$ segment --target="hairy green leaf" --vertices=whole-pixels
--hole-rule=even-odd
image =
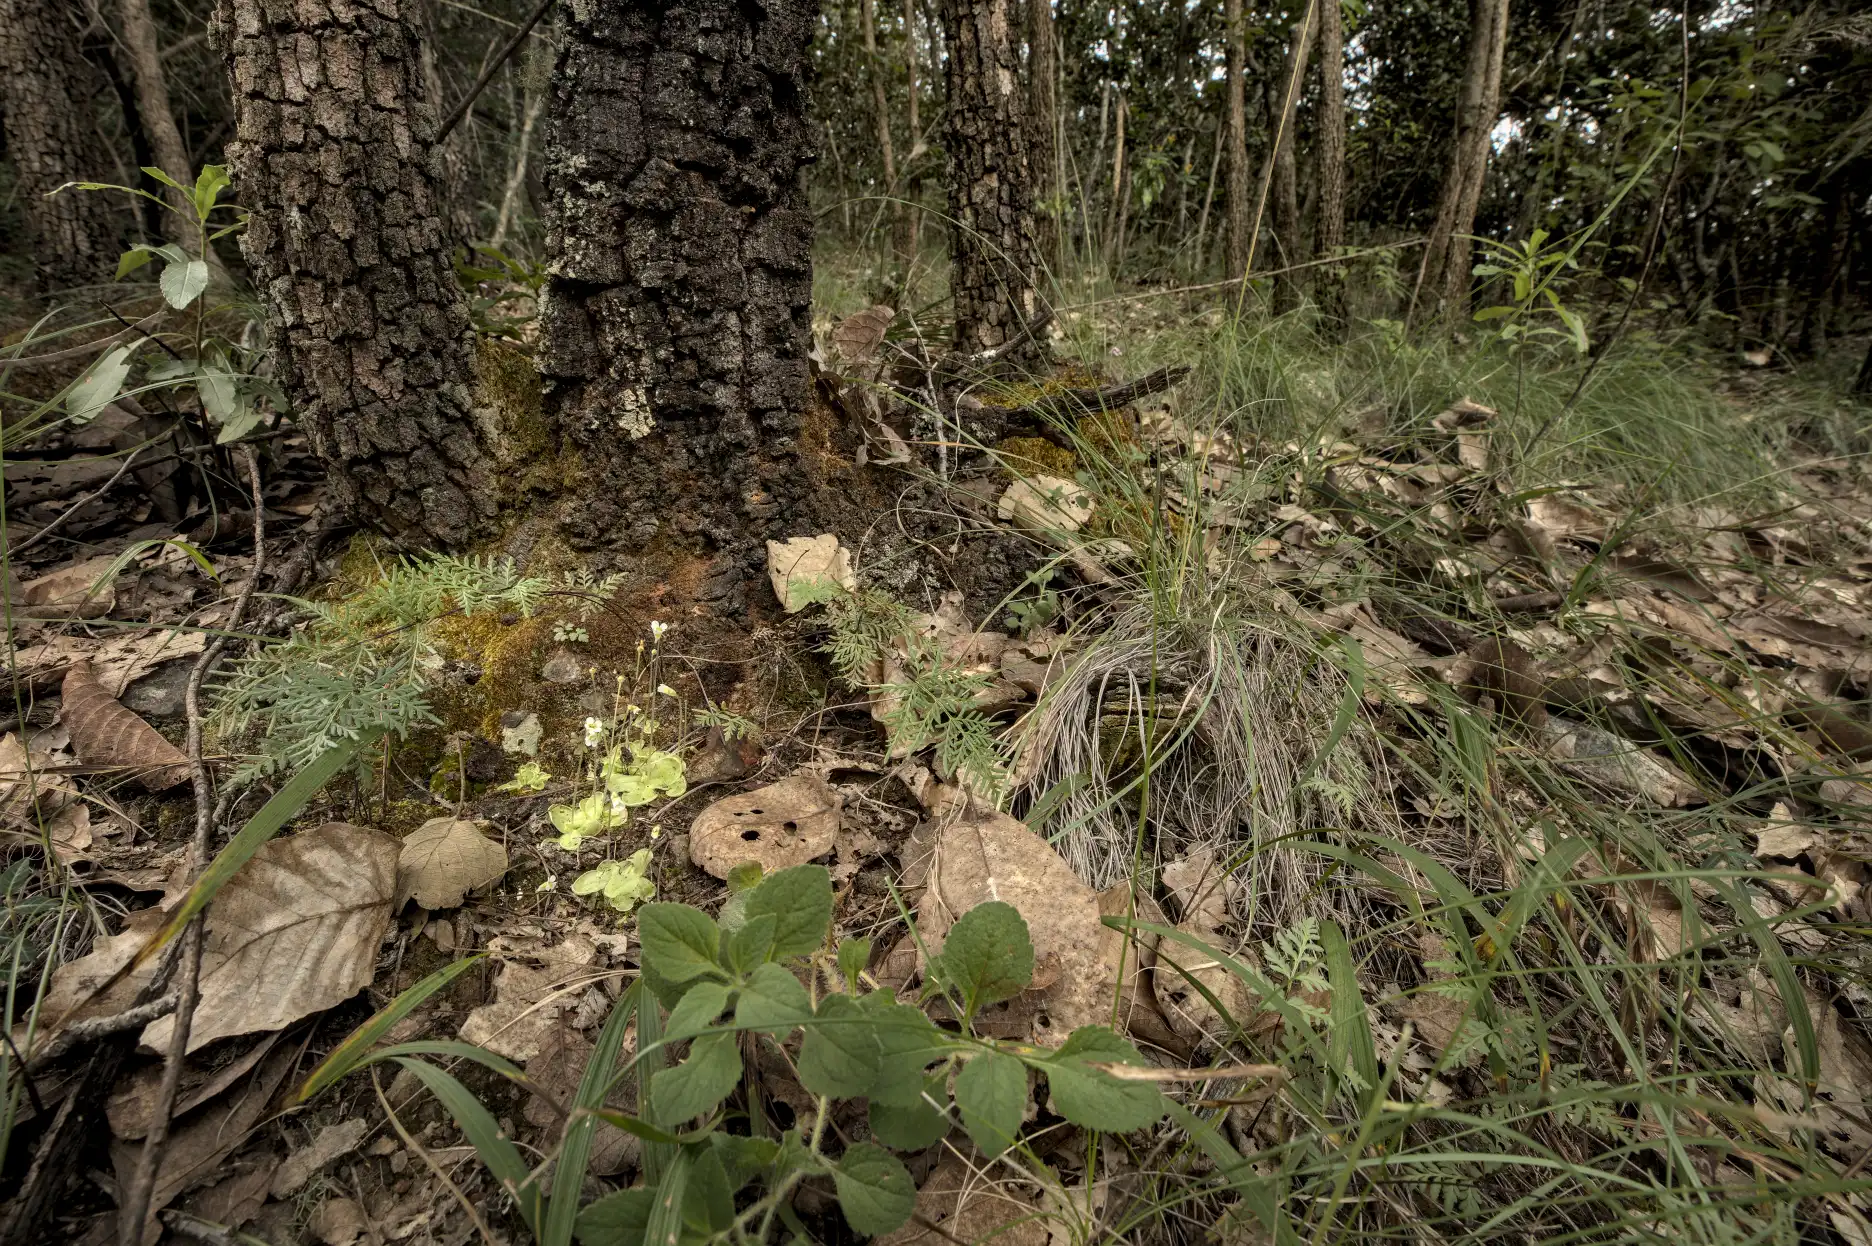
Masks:
[[[1085,1128],[1121,1133],[1155,1124],[1167,1108],[1164,1097],[1153,1083],[1122,1081],[1091,1065],[1103,1063],[1142,1065],[1147,1064],[1134,1046],[1102,1025],[1076,1029],[1056,1053],[1035,1065],[1047,1073],[1052,1100],[1057,1110],[1071,1122]]]
[[[957,1076],[955,1086],[956,1103],[964,1126],[978,1149],[988,1158],[997,1157],[1012,1146],[1018,1134],[1028,1096],[1027,1071],[1018,1058],[988,1050],[968,1061]]]
[[[768,963],[757,967],[742,987],[735,1018],[738,1028],[783,1034],[812,1019],[812,1005],[806,990],[788,969],[778,964]]]
[[[645,904],[639,914],[639,936],[643,963],[666,982],[678,986],[700,976],[721,973],[717,962],[720,930],[707,915],[687,905],[663,902]]]
[[[796,1067],[800,1082],[811,1094],[853,1099],[867,1094],[878,1077],[883,1059],[876,1024],[848,995],[829,995],[820,1001],[813,1023],[807,1026]]]
[[[777,919],[773,944],[769,954],[773,959],[809,955],[820,947],[830,926],[833,896],[829,872],[820,865],[801,865],[779,871],[763,880],[749,895],[745,912],[750,923],[762,915],[771,914]]]
[[[1002,901],[990,901],[965,912],[949,930],[936,966],[938,974],[962,994],[966,1011],[972,1017],[980,1007],[1014,997],[1032,981],[1034,954],[1026,924],[1016,909]]]
[[[669,1128],[712,1111],[738,1084],[742,1071],[737,1035],[731,1031],[700,1036],[691,1045],[688,1057],[678,1066],[657,1072],[651,1079],[651,1097],[657,1123]]]
[[[848,1148],[833,1171],[835,1187],[844,1216],[854,1232],[873,1237],[896,1230],[909,1219],[915,1208],[915,1189],[908,1172],[900,1161],[883,1149],[872,1144],[859,1142]]]

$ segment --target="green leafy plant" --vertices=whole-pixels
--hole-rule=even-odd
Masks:
[[[523,342],[525,328],[536,319],[539,300],[547,276],[545,264],[510,254],[493,245],[477,242],[470,251],[457,250],[454,270],[467,293],[471,322],[478,333]]]
[[[431,626],[445,616],[511,611],[530,617],[549,593],[568,590],[552,579],[521,575],[511,559],[433,556],[395,561],[355,595],[331,602],[293,599],[307,618],[286,640],[264,646],[233,664],[219,680],[211,725],[218,738],[235,743],[252,738],[256,747],[233,776],[237,783],[303,766],[341,742],[378,730],[403,735],[415,727],[438,722],[426,698],[426,671],[440,663]]]
[[[629,914],[639,903],[652,899],[656,893],[656,885],[647,877],[652,851],[647,848],[639,850],[624,860],[608,860],[580,874],[570,888],[575,896],[600,894],[612,908],[621,914]]]
[[[575,1237],[587,1246],[630,1246],[716,1239],[746,1242],[806,1232],[790,1202],[802,1180],[828,1178],[850,1229],[868,1237],[890,1232],[908,1221],[916,1202],[912,1178],[893,1151],[922,1150],[959,1124],[981,1151],[995,1156],[1018,1146],[1033,1075],[1045,1077],[1053,1106],[1068,1120],[1088,1130],[1131,1131],[1153,1126],[1170,1106],[1152,1082],[1118,1077],[1111,1069],[1145,1064],[1137,1049],[1106,1026],[1082,1026],[1054,1051],[977,1037],[971,1023],[983,1007],[1018,994],[1032,979],[1034,960],[1030,936],[1017,910],[996,901],[958,918],[932,965],[924,997],[945,996],[961,1031],[939,1029],[919,1007],[885,990],[860,993],[868,942],[856,940],[828,948],[833,905],[831,878],[821,865],[785,869],[735,893],[719,920],[681,903],[647,903],[639,915],[642,974],[606,1021],[560,1139],[549,1193],[499,1130],[492,1115],[459,1081],[424,1057],[466,1058],[521,1084],[525,1075],[501,1058],[464,1043],[410,1043],[372,1050],[411,993],[438,989],[427,979],[366,1024],[309,1076],[298,1094],[302,1102],[358,1068],[389,1059],[411,1069],[448,1109],[538,1241],[560,1246]],[[733,1131],[746,1117],[725,1107],[743,1081],[743,1042],[784,1043],[802,1033],[793,1067],[818,1106],[809,1123],[766,1138]],[[645,1140],[644,1183],[578,1206],[591,1129],[602,1120]],[[828,1128],[833,1100],[866,1100],[872,1140],[839,1144]],[[808,959],[834,965],[847,990],[814,996],[791,966]],[[603,1106],[620,1081],[638,1078],[641,1112],[634,1116]],[[617,1068],[624,1028],[633,1014],[638,1024],[638,1054]],[[687,1056],[671,1066],[667,1056],[676,1043],[688,1043]]]
[[[1480,238],[1485,258],[1473,268],[1476,276],[1505,278],[1509,283],[1510,302],[1478,309],[1472,316],[1476,322],[1496,322],[1496,334],[1505,342],[1522,346],[1543,340],[1556,340],[1570,345],[1583,356],[1589,345],[1583,317],[1562,300],[1566,274],[1579,270],[1576,246],[1548,245],[1549,231],[1537,229],[1519,243]],[[1559,322],[1558,327],[1550,322],[1549,317]]]

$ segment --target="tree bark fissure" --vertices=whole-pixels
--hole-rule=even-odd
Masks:
[[[367,8],[326,0],[219,0],[216,33],[230,69],[237,130],[227,154],[240,201],[251,213],[240,244],[266,303],[278,352],[282,382],[329,473],[337,498],[360,518],[411,544],[458,547],[489,526],[498,494],[491,466],[492,431],[471,405],[471,330],[464,296],[455,278],[427,146],[436,118],[424,81],[410,0],[381,0]]]
[[[555,71],[545,158],[548,248],[555,257],[543,307],[541,363],[560,437],[579,452],[587,478],[602,483],[565,508],[561,523],[575,543],[644,545],[670,527],[678,537],[701,536],[716,547],[739,547],[785,512],[801,489],[794,445],[807,396],[812,222],[801,175],[814,152],[808,109],[808,51],[816,12],[809,0],[773,0],[763,8],[720,0],[596,0],[570,10]]]
[[[1058,265],[1058,227],[1057,78],[1058,73],[1052,0],[1028,0],[1028,150],[1032,198],[1036,209],[1034,221],[1037,254],[1044,266]]]
[[[949,196],[952,225],[952,290],[955,308],[955,348],[964,355],[978,355],[1017,340],[1038,309],[1035,276],[1038,264],[1028,152],[1027,112],[1011,0],[943,0],[942,13],[947,55],[947,138],[951,167]],[[1012,352],[1028,363],[1038,352],[1031,339]]]

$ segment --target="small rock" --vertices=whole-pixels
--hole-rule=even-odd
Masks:
[[[575,656],[566,650],[559,650],[554,653],[541,668],[540,674],[542,679],[555,684],[570,684],[579,682],[584,676],[584,667]]]
[[[144,719],[154,722],[180,721],[186,717],[185,703],[186,691],[195,659],[188,658],[163,663],[151,673],[131,683],[120,698],[122,704]]]
[[[543,731],[537,713],[510,710],[503,713],[501,720],[501,746],[506,753],[521,753],[531,757],[537,754]]]

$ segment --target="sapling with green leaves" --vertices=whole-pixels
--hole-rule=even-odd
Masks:
[[[960,916],[931,962],[921,1001],[901,1001],[888,989],[865,991],[868,940],[832,944],[833,888],[825,867],[805,864],[759,878],[757,869],[738,871],[720,917],[676,903],[647,903],[638,915],[641,973],[604,1026],[556,1152],[550,1193],[540,1187],[545,1164],[528,1171],[487,1110],[459,1081],[424,1057],[463,1057],[524,1085],[525,1074],[493,1054],[463,1043],[413,1043],[370,1049],[410,1007],[404,999],[434,992],[430,980],[413,987],[344,1043],[303,1083],[302,1102],[356,1069],[389,1059],[411,1069],[448,1108],[538,1241],[561,1246],[575,1236],[585,1246],[763,1241],[807,1233],[791,1201],[801,1181],[829,1178],[850,1229],[866,1237],[888,1233],[907,1222],[915,1206],[915,1184],[897,1153],[925,1149],[959,1125],[985,1156],[1018,1148],[1033,1075],[1045,1078],[1054,1110],[1086,1130],[1126,1132],[1153,1127],[1170,1106],[1152,1081],[1115,1076],[1114,1069],[1146,1064],[1137,1049],[1106,1026],[1082,1026],[1055,1050],[979,1037],[972,1026],[982,1008],[1015,996],[1031,982],[1035,955],[1025,922],[1011,905],[991,901]],[[747,1131],[748,1111],[729,1102],[744,1081],[744,1042],[777,1045],[815,1105],[791,1128]],[[626,1130],[646,1142],[643,1183],[578,1207],[591,1128],[599,1120]],[[844,1142],[829,1128],[835,1101],[865,1100],[872,1140]],[[637,1115],[605,1106],[624,1080],[635,1077],[640,1087]],[[944,997],[959,1028],[940,1028],[918,1004]],[[635,1056],[618,1066],[623,1028],[634,1014],[640,1036]],[[672,1046],[688,1045],[682,1061],[669,1063]],[[837,981],[844,989],[816,990],[820,981]]]

